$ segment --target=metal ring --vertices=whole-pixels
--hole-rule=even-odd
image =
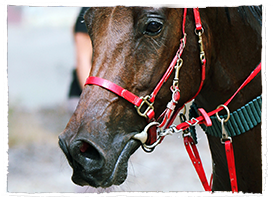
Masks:
[[[194,31],[197,36],[200,36],[204,33],[204,32],[203,26],[200,32],[200,30],[197,31],[196,27]],[[198,34],[199,31],[201,34],[201,35]]]
[[[146,143],[142,144],[144,148],[149,150],[153,150],[153,148],[154,148],[160,143],[163,138],[164,137],[161,137],[157,138],[157,139],[154,143],[150,145],[148,145],[144,144]]]
[[[223,107],[227,112],[227,117],[224,121],[225,123],[229,120],[230,116],[230,112],[227,106],[222,104],[220,105],[215,109],[221,108],[219,107]],[[221,122],[221,117],[220,119],[219,115],[217,111],[216,115],[219,122]]]
[[[143,145],[141,145],[143,150],[148,153],[150,153],[154,151],[155,147],[150,149],[151,148],[148,148]]]

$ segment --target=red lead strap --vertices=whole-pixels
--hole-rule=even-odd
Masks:
[[[229,174],[230,177],[231,189],[233,193],[236,192],[238,192],[237,180],[236,173],[235,163],[234,156],[233,148],[231,140],[227,140],[226,142],[225,140],[225,148],[227,161]]]
[[[232,192],[238,192],[238,187],[237,182],[236,171],[234,155],[233,148],[231,140],[227,140],[226,142],[225,140],[225,149],[230,179],[231,187]],[[207,183],[208,185],[206,178],[204,174],[204,169],[202,168],[202,164],[196,166],[193,161],[200,160],[200,158],[196,147],[194,143],[191,144],[191,145],[194,151],[194,155],[193,157],[193,153],[188,146],[185,145],[188,153],[191,159],[205,190],[212,190],[207,188]],[[199,124],[204,122],[204,121],[207,116],[211,116],[220,111],[224,108],[222,107],[217,109],[206,114],[203,114],[195,119],[195,121],[190,121],[179,124],[176,128],[178,130],[182,129],[183,130],[187,129],[190,125],[198,121]],[[248,83],[254,79],[261,70],[261,63],[260,63],[247,78],[243,83],[232,96],[232,97],[223,104],[227,106],[241,89],[245,87]],[[189,142],[187,137],[186,135],[184,142],[184,143],[188,143]]]
[[[203,186],[206,192],[207,191],[211,191],[211,188],[208,183],[203,167],[198,151],[196,146],[191,136],[185,136],[184,139],[184,144],[187,151],[195,169]]]
[[[184,137],[184,143],[185,147],[194,167],[203,186],[205,191],[212,191],[212,177],[211,175],[210,186],[208,183],[204,170],[198,150],[191,136],[188,135]],[[225,140],[225,149],[227,162],[230,181],[232,193],[238,192],[238,187],[237,182],[236,171],[233,147],[231,140],[227,140],[226,142]]]

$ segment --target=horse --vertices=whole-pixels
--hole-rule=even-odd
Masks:
[[[117,6],[115,7],[106,7],[90,8],[85,14],[84,18],[93,46],[92,66],[89,76],[98,78],[92,83],[86,84],[83,90],[77,107],[65,129],[59,136],[59,145],[73,170],[72,181],[77,184],[82,186],[86,185],[104,188],[121,184],[126,180],[128,159],[144,143],[136,137],[147,125],[147,113],[154,110],[153,118],[159,118],[168,103],[173,97],[170,90],[174,89],[174,85],[179,85],[180,95],[173,108],[176,112],[194,97],[194,103],[208,112],[213,110],[228,99],[261,61],[262,39],[261,35],[262,23],[262,6],[221,7],[199,8],[200,18],[202,25],[202,47],[205,53],[206,61],[203,75],[200,60],[200,40],[196,34],[194,10],[181,8],[151,7],[131,7]],[[262,193],[261,124],[259,123],[248,131],[232,138],[238,186],[239,191],[257,193]],[[231,186],[225,152],[225,147],[220,141],[219,137],[207,134],[208,141],[213,162],[213,182],[212,191],[231,191]],[[236,95],[228,106],[231,113],[235,111],[262,94],[261,74],[259,72],[256,77]],[[174,57],[181,60],[180,72],[168,74],[169,78],[162,83],[162,87],[158,91],[153,103],[150,98],[141,98],[142,106],[141,110],[136,111],[133,104],[127,99],[136,96],[148,96],[158,84]],[[119,95],[106,89],[106,86],[121,89]],[[152,127],[159,125],[153,119]],[[183,52],[179,57],[177,48]],[[182,41],[186,36],[186,46]],[[218,113],[224,115],[225,109]],[[96,85],[95,81],[104,81]],[[136,107],[141,104],[134,101]],[[176,84],[172,81],[177,76]]]

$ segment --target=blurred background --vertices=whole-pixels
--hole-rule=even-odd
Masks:
[[[8,125],[9,147],[8,154],[9,160],[7,180],[7,192],[14,193],[69,192],[76,192],[153,191],[203,191],[203,188],[192,165],[183,145],[181,135],[168,136],[151,154],[147,154],[140,149],[130,158],[128,176],[124,184],[105,190],[86,187],[82,188],[72,183],[71,178],[72,170],[58,146],[58,136],[64,129],[70,117],[67,107],[67,99],[72,70],[75,65],[75,55],[72,29],[81,7],[40,7],[18,6],[8,6],[8,53],[7,58],[9,103],[8,110]],[[199,142],[198,147],[208,179],[211,173],[211,158],[205,134],[197,127]]]

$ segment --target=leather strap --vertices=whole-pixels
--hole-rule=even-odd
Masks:
[[[183,20],[182,25],[182,29],[183,37],[180,41],[180,45],[178,50],[172,61],[167,70],[159,82],[156,86],[154,90],[151,94],[150,97],[151,95],[150,101],[153,102],[154,102],[156,96],[159,91],[163,85],[169,78],[177,62],[178,57],[180,57],[182,55],[184,48],[186,44],[185,27],[187,11],[187,8],[184,8]]]
[[[227,100],[224,104],[225,106],[229,106],[228,105],[240,90],[242,90],[249,82],[255,78],[257,74],[261,71],[261,63],[259,63],[259,64],[251,73],[243,83],[236,91],[231,97],[231,98]],[[188,122],[184,122],[176,126],[176,129],[179,130],[184,130],[188,128],[190,128],[188,127],[196,122],[194,121],[190,121]],[[219,112],[223,109],[222,105],[221,107],[212,111],[207,114],[209,117],[214,115],[218,112]],[[196,120],[197,120],[202,123],[202,121],[203,123],[205,118],[202,115],[196,118]]]
[[[199,12],[199,8],[194,8],[193,10],[195,21],[196,26],[196,30],[200,31],[201,29],[202,31],[202,27],[201,20]]]
[[[236,173],[235,163],[234,156],[233,148],[232,143],[230,140],[226,140],[228,141],[225,141],[225,146],[226,156],[228,168],[230,178],[231,188],[232,192],[238,192],[237,180]]]
[[[204,125],[208,127],[208,126],[212,126],[212,122],[206,111],[202,108],[199,108],[198,110],[204,118]]]
[[[203,60],[202,58],[201,73],[201,81],[198,90],[194,96],[186,102],[184,104],[182,107],[178,108],[169,120],[167,126],[166,125],[167,129],[174,121],[179,112],[184,108],[185,104],[191,101],[196,98],[196,97],[200,92],[203,86],[206,76],[206,61],[205,56]],[[199,31],[203,30],[202,29],[201,17],[200,16],[199,8],[193,8],[193,10],[195,21],[196,30]],[[185,35],[185,25],[187,12],[187,8],[185,8],[184,11],[183,28],[183,35]],[[186,39],[185,42],[186,44]]]
[[[206,192],[207,191],[211,191],[211,188],[208,183],[200,157],[196,146],[191,136],[185,136],[184,139],[184,144],[190,158],[196,171],[201,182]]]
[[[122,97],[136,106],[140,106],[140,105],[143,100],[137,96],[125,89],[105,79],[103,79],[99,77],[94,77],[92,76],[87,78],[85,85],[96,85],[104,88],[111,91],[116,94]]]

